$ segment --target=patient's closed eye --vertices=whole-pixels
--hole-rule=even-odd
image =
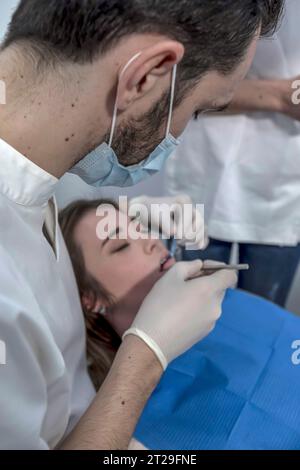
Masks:
[[[112,253],[117,253],[122,251],[129,247],[129,243],[125,243],[115,249],[113,249]]]

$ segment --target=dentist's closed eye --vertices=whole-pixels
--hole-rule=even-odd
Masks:
[[[205,114],[216,113],[220,113],[226,111],[230,107],[230,103],[227,104],[223,106],[209,109],[201,110],[196,111],[193,116],[194,118],[194,120],[198,120],[201,115]]]
[[[203,110],[198,110],[194,113],[193,118],[194,120],[198,120],[199,118],[204,112]]]

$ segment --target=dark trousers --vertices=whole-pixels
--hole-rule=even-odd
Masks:
[[[287,301],[288,297],[297,269],[300,258],[300,244],[296,247],[284,247],[253,244],[239,244],[239,262],[249,264],[251,270],[239,273],[239,288],[250,292],[265,298],[284,307]],[[233,244],[228,242],[224,242],[213,239],[211,239],[209,247],[203,251],[194,251],[184,250],[183,255],[183,260],[195,260],[193,259],[214,260],[229,263]]]

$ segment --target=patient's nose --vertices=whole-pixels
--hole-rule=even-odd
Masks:
[[[146,254],[150,255],[155,251],[157,250],[157,240],[149,239],[144,241],[144,251]]]

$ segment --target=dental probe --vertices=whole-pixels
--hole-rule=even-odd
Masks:
[[[171,257],[175,257],[176,252],[177,248],[177,241],[174,236],[173,238],[172,236],[171,241],[171,246],[169,252],[169,256]]]
[[[242,271],[249,270],[250,266],[247,264],[241,264],[233,265],[235,264],[228,265],[224,264],[220,266],[206,263],[201,269],[201,271],[196,275],[188,279],[188,280],[192,280],[200,278],[206,275],[210,275],[223,270],[240,271]]]
[[[176,252],[177,248],[177,242],[174,236],[173,238],[172,236],[171,241],[171,246],[169,251],[168,256],[163,259],[160,264],[161,264],[161,269],[165,263],[170,259],[175,257]]]
[[[199,274],[191,279],[194,279],[198,277],[201,277],[203,272],[207,274],[208,272],[212,272],[213,273],[218,271],[227,270],[244,271],[249,270],[250,267],[249,264],[220,264],[219,266],[214,264],[210,264],[207,262],[205,262]],[[165,264],[168,260],[169,259],[174,257],[177,249],[177,241],[174,236],[171,239],[171,243],[169,253],[167,257],[163,260],[162,259],[161,265]]]
[[[243,264],[219,265],[221,266],[214,265],[210,265],[207,263],[202,267],[201,271],[214,271],[227,270],[231,270],[244,271],[249,270],[250,266],[247,264]]]

